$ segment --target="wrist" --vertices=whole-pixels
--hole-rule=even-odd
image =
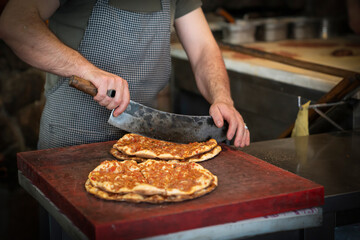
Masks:
[[[230,98],[216,98],[213,102],[213,104],[224,104],[232,106],[234,106],[234,103],[232,99]]]
[[[70,74],[71,75],[75,75],[85,79],[88,79],[91,74],[91,72],[95,71],[97,68],[80,54],[80,53],[77,52],[78,56],[77,56],[74,58],[75,62],[74,62],[72,70]]]

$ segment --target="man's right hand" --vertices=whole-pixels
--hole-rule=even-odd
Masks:
[[[111,110],[115,109],[114,114],[115,117],[119,115],[124,111],[128,105],[130,101],[130,95],[127,81],[120,77],[111,73],[103,71],[99,69],[95,69],[85,73],[81,77],[90,81],[97,87],[98,92],[94,99],[96,101],[102,106],[106,107],[107,109]],[[107,91],[112,89],[116,91],[115,97],[112,98],[107,95]]]

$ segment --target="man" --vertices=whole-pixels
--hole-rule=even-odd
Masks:
[[[123,112],[131,99],[149,106],[154,106],[157,93],[165,86],[169,79],[171,70],[170,47],[170,32],[173,25],[189,58],[200,92],[211,105],[209,112],[217,127],[222,127],[225,120],[230,124],[226,138],[235,140],[233,145],[243,147],[249,145],[249,132],[239,112],[235,109],[231,97],[228,77],[220,51],[214,39],[203,14],[200,0],[71,0],[10,0],[2,13],[0,20],[0,36],[21,59],[35,67],[48,72],[45,88],[46,103],[42,117],[39,141],[39,149],[118,139],[122,132],[106,123],[111,110],[115,109],[114,113],[115,117]],[[93,98],[68,86],[68,79],[72,74],[91,81],[98,89],[98,94]],[[110,89],[116,89],[116,94],[114,98],[107,97],[106,92]],[[49,26],[44,22],[49,19]]]

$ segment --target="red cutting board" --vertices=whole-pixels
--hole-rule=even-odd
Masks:
[[[108,153],[114,142],[104,142],[70,147],[19,153],[18,158],[18,167],[22,174],[29,179],[37,187],[86,235],[91,239],[129,239],[153,236],[236,221],[283,212],[322,205],[324,201],[324,190],[322,186],[281,169],[245,153],[223,145],[223,151],[216,157],[200,164],[218,176],[219,184],[214,191],[200,198],[179,203],[153,204],[143,203],[139,204],[101,200],[85,192],[84,184],[90,171],[104,160],[114,158]]]

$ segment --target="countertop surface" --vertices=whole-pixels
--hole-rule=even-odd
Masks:
[[[319,39],[299,40],[285,40],[273,42],[256,42],[242,45],[248,47],[258,49],[266,52],[273,53],[292,58],[305,61],[357,72],[360,72],[360,38],[354,37],[342,38],[323,40]],[[257,58],[230,50],[223,50],[222,52],[227,69],[237,72],[265,78],[275,81],[326,92],[335,86],[342,78],[295,67],[288,65],[264,59]],[[174,43],[172,46],[172,57],[187,59],[186,55],[180,43]],[[345,54],[352,54],[347,56]]]
[[[360,130],[354,131],[326,133],[301,137],[278,139],[253,143],[248,147],[241,150],[262,159],[269,163],[313,181],[324,186],[325,194],[325,200],[328,198],[336,198],[347,194],[356,193],[360,194]]]
[[[236,149],[223,145],[223,150],[216,158],[200,163],[206,168],[219,177],[219,186],[212,192],[200,198],[179,203],[172,203],[156,205],[143,203],[139,204],[121,202],[107,201],[95,197],[86,192],[84,186],[88,173],[96,167],[101,161],[112,158],[109,151],[114,142],[104,142],[64,148],[18,153],[18,169],[28,179],[63,213],[86,235],[92,238],[138,238],[192,229],[273,214],[322,205],[324,200],[324,190],[322,186],[306,179],[284,170]]]

